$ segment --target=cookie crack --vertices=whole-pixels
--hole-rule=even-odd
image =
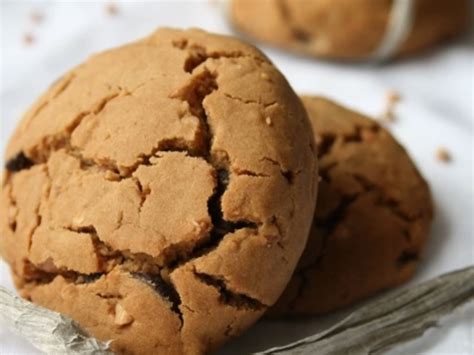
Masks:
[[[330,155],[337,149],[341,148],[345,145],[349,143],[361,143],[365,141],[369,140],[381,133],[381,127],[375,123],[368,126],[355,125],[352,133],[340,134],[328,133],[318,134],[316,139],[318,159],[321,160]]]
[[[301,279],[298,289],[293,299],[289,304],[289,309],[294,309],[298,300],[303,294],[306,285],[310,280],[308,272],[320,265],[325,255],[326,255],[329,242],[329,239],[337,227],[346,216],[347,212],[351,205],[355,203],[360,195],[361,194],[355,194],[351,195],[347,195],[342,197],[337,207],[329,213],[327,217],[323,219],[315,219],[314,224],[323,230],[322,241],[322,246],[314,261],[304,267],[296,270],[295,274],[297,274]]]
[[[195,247],[189,254],[184,257],[178,258],[171,263],[173,268],[180,266],[196,258],[204,255],[217,248],[220,242],[225,235],[244,228],[257,230],[260,222],[243,220],[233,221],[228,221],[224,219],[221,205],[221,200],[227,188],[229,181],[229,163],[227,158],[222,159],[222,155],[226,156],[226,154],[218,154],[212,151],[212,147],[213,133],[208,121],[207,113],[204,104],[205,98],[218,89],[217,78],[217,74],[205,69],[202,73],[196,74],[189,84],[174,93],[171,98],[178,98],[188,103],[191,113],[196,116],[200,120],[203,139],[203,149],[200,153],[200,157],[204,159],[214,168],[216,176],[216,185],[213,193],[208,200],[208,209],[212,224],[212,227],[207,241]]]
[[[28,119],[24,127],[24,129],[28,129],[29,126],[32,121],[51,103],[51,101],[57,98],[63,93],[66,91],[66,90],[74,80],[76,77],[76,73],[72,73],[67,76],[68,77],[52,96],[49,99],[44,101],[32,114]],[[58,79],[50,86],[52,86],[56,85],[59,81],[63,79],[63,77],[62,77]]]
[[[50,196],[52,185],[52,180],[50,176],[48,167],[45,163],[44,168],[44,169],[48,182],[45,193],[45,197],[41,199],[35,209],[36,221],[36,223],[31,232],[28,239],[28,253],[31,249],[32,245],[33,237],[36,231],[41,225],[43,221],[43,217],[41,213],[40,214],[42,202],[44,201],[48,201]]]
[[[253,171],[247,169],[233,168],[232,171],[232,173],[238,176],[247,176],[259,178],[267,178],[271,177],[270,175]]]
[[[228,323],[224,332],[224,335],[227,337],[233,337],[233,334],[232,334],[235,322],[237,321],[238,317],[236,314],[235,316],[233,316],[232,320]]]
[[[136,185],[139,192],[140,198],[140,202],[138,208],[139,213],[141,213],[144,205],[147,199],[151,193],[151,190],[149,186],[143,186],[139,179],[134,177],[135,178],[132,178]]]
[[[366,193],[374,192],[378,196],[377,205],[387,209],[395,216],[404,223],[404,226],[402,232],[407,242],[411,242],[412,238],[409,226],[412,223],[423,218],[425,213],[421,212],[411,215],[402,210],[400,202],[392,198],[388,197],[386,192],[382,188],[365,177],[357,174],[353,174],[354,179],[359,183]],[[419,251],[408,248],[401,252],[395,263],[397,267],[401,268],[407,264],[413,263],[419,260]]]
[[[137,279],[143,282],[152,287],[155,292],[158,293],[161,297],[169,302],[171,311],[178,315],[182,326],[183,324],[183,315],[180,309],[181,299],[179,294],[174,286],[170,280],[165,281],[163,277],[159,274],[142,273],[138,272],[134,272],[130,274]]]
[[[226,234],[230,234],[242,229],[252,230],[256,234],[261,223],[243,220],[233,221],[228,221],[224,219],[221,207],[221,199],[227,188],[229,176],[227,169],[218,169],[216,173],[217,183],[213,194],[208,201],[208,209],[212,224],[208,239],[198,244],[188,253],[184,255],[180,254],[176,254],[176,257],[168,262],[168,266],[173,270],[195,259],[203,256],[211,252],[216,249]]]
[[[192,114],[199,119],[201,126],[200,128],[202,137],[201,148],[197,153],[211,163],[210,158],[212,138],[212,133],[207,119],[207,115],[203,103],[206,97],[216,90],[218,89],[217,79],[217,74],[213,73],[206,69],[202,73],[195,75],[189,84],[173,93],[170,97],[179,99],[185,102],[189,105],[189,109]]]
[[[103,272],[107,273],[115,267],[120,266],[122,270],[130,272],[136,272],[152,274],[160,274],[166,271],[166,265],[162,257],[153,257],[152,255],[142,252],[133,252],[127,249],[125,250],[120,250],[112,248],[108,243],[101,239],[96,229],[93,225],[87,226],[72,226],[64,227],[64,229],[78,233],[84,233],[90,236],[93,243],[96,255],[99,258],[100,268]]]
[[[281,225],[276,215],[274,215],[269,219],[269,224],[274,226],[276,228],[277,232],[277,239],[275,242],[276,245],[283,250],[286,250],[285,245],[282,241],[282,240],[285,236],[285,234]],[[289,261],[288,259],[285,255],[282,255],[282,259],[287,265]]]
[[[59,269],[55,264],[51,257],[46,260],[38,265],[33,263],[29,260],[25,260],[25,268],[24,279],[27,284],[33,284],[36,286],[41,286],[46,285],[54,281],[57,276],[61,276],[68,282],[76,284],[82,284],[95,282],[101,277],[106,274],[101,272],[88,274],[82,273],[61,267]]]
[[[122,270],[130,272],[155,273],[161,273],[164,269],[164,263],[160,258],[156,258],[146,253],[136,253],[129,250],[117,250],[112,248],[109,244],[102,240],[93,225],[86,226],[67,226],[59,228],[72,232],[87,235],[90,237],[94,247],[94,251],[99,263],[98,268],[100,274],[106,274],[117,266],[120,266]],[[55,266],[54,269],[61,273],[61,272],[74,273],[78,275],[86,275],[73,270],[64,268],[60,268]],[[43,269],[39,264],[37,269]],[[54,263],[54,259],[50,261]]]
[[[269,305],[266,305],[260,301],[245,294],[236,292],[230,289],[225,280],[216,276],[194,270],[193,272],[197,280],[207,285],[212,287],[218,291],[219,295],[219,301],[226,305],[242,310],[246,310],[261,311],[267,309]]]
[[[74,132],[85,117],[91,114],[99,115],[111,101],[119,97],[133,95],[134,92],[151,81],[157,80],[156,78],[152,78],[139,85],[131,91],[119,87],[112,93],[104,97],[90,108],[79,113],[65,129],[64,132],[46,136],[43,138],[42,142],[32,148],[29,156],[22,150],[6,162],[5,167],[8,173],[6,182],[8,182],[9,175],[28,169],[35,165],[48,162],[50,155],[54,152],[63,148],[71,152],[83,162],[90,166],[92,161],[83,158],[80,149],[71,146],[71,138]],[[117,163],[103,159],[102,164],[97,162],[92,162],[97,166],[115,171],[119,171]],[[52,97],[52,99],[56,98],[69,87],[76,75],[72,75],[74,76],[64,84],[61,90]],[[171,140],[169,139],[159,143],[157,148],[150,155],[151,158],[164,144],[165,151]],[[174,140],[174,145],[178,146],[178,140]],[[146,159],[146,156],[139,158],[138,166],[141,158]]]
[[[263,107],[264,110],[272,106],[277,105],[279,104],[277,103],[279,102],[275,101],[268,103],[264,103],[260,101],[252,100],[248,99],[246,100],[242,98],[234,96],[228,93],[223,92],[223,95],[229,99],[232,100],[237,101],[243,104],[248,105],[254,104]]]
[[[424,216],[421,212],[414,215],[411,215],[405,212],[401,207],[400,202],[388,196],[388,195],[382,188],[365,177],[361,175],[357,174],[352,174],[353,178],[356,180],[366,193],[375,192],[379,198],[378,197],[377,205],[382,206],[388,209],[396,216],[401,220],[408,223],[413,222]]]
[[[25,269],[25,279],[28,284],[43,285],[51,283],[58,276],[62,276],[67,281],[75,284],[92,283],[98,280],[102,276],[108,273],[102,265],[98,268],[103,270],[98,272],[88,273],[82,273],[76,270],[70,269],[66,267],[58,267],[52,257],[48,257],[45,261],[39,264],[36,264],[27,259]],[[100,242],[96,234],[95,228],[91,226],[85,227],[63,227],[62,229],[77,233],[81,233],[89,235],[91,238],[94,246],[94,250],[100,264],[103,264],[103,259],[99,249]],[[30,249],[31,245],[32,240],[30,240]]]
[[[296,173],[288,169],[285,169],[282,164],[278,161],[272,158],[268,157],[264,157],[259,160],[261,161],[266,161],[277,167],[279,171],[283,178],[287,181],[289,185],[292,185],[294,180],[295,175],[299,174],[300,172]]]
[[[209,59],[232,58],[244,58],[246,57],[254,59],[258,63],[263,63],[267,61],[258,56],[244,53],[244,52],[238,50],[230,51],[215,51],[209,52],[206,47],[197,43],[191,43],[186,39],[183,38],[172,42],[172,46],[177,49],[184,50],[188,52],[189,56],[186,60],[183,67],[184,71],[188,73],[192,73],[196,68]]]
[[[166,138],[159,141],[155,147],[148,153],[144,153],[139,155],[136,162],[129,166],[120,166],[116,161],[105,158],[101,158],[100,163],[92,160],[84,159],[81,154],[74,150],[68,152],[82,162],[84,167],[96,167],[102,170],[109,171],[115,174],[115,178],[118,182],[126,179],[133,178],[134,173],[141,167],[146,166],[152,166],[152,158],[158,158],[160,153],[173,152],[180,152],[184,153],[188,156],[193,157],[200,158],[197,148],[185,140],[180,138]]]
[[[91,114],[98,114],[114,99],[120,96],[120,91],[106,96],[91,109],[82,112],[78,114],[66,128],[64,133],[49,136],[45,139],[46,143],[43,147],[35,147],[32,153],[31,159],[36,162],[41,162],[39,163],[47,162],[52,152],[56,151],[62,148],[66,148],[70,147],[70,143],[71,137],[76,129],[85,117]]]
[[[208,208],[214,228],[211,232],[211,238],[213,233],[220,238],[229,233],[232,233],[239,229],[248,228],[257,229],[257,223],[243,220],[237,221],[228,221],[224,219],[221,205],[221,201],[229,183],[229,172],[225,169],[219,169],[217,172],[217,182],[214,194],[211,197],[208,201]]]
[[[114,93],[104,98],[91,109],[79,113],[65,129],[65,132],[48,136],[44,138],[41,144],[33,147],[30,156],[27,156],[25,152],[23,151],[18,152],[15,156],[7,161],[5,167],[9,175],[24,170],[30,169],[32,166],[48,162],[49,158],[53,152],[63,148],[70,149],[70,139],[75,129],[79,126],[83,119],[85,117],[90,114],[97,114],[103,110],[107,104],[115,98],[119,96],[119,93]]]

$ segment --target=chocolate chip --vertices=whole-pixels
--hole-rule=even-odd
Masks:
[[[282,174],[290,185],[293,184],[294,179],[294,175],[292,171],[286,171],[282,173]]]
[[[419,257],[419,253],[416,251],[404,250],[400,255],[397,260],[397,265],[400,267],[402,267],[407,264],[410,263],[418,261]]]
[[[439,147],[436,152],[436,156],[437,160],[441,162],[446,163],[450,162],[452,159],[451,155],[448,150],[442,147]]]
[[[86,283],[92,283],[98,280],[104,274],[102,273],[94,273],[92,274],[84,275],[83,278],[83,282]]]
[[[308,33],[300,29],[293,29],[292,32],[294,38],[298,41],[303,43],[307,43],[310,41],[311,37],[312,36]]]
[[[7,162],[5,166],[8,171],[13,172],[17,172],[22,170],[27,169],[34,165],[34,162],[27,157],[26,156],[22,151],[15,156],[9,160]]]

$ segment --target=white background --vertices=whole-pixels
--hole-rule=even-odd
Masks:
[[[261,47],[286,76],[297,92],[326,95],[360,111],[375,116],[384,110],[386,93],[394,88],[403,98],[396,111],[398,121],[389,127],[399,140],[405,145],[430,183],[436,204],[436,214],[430,240],[413,283],[428,279],[442,273],[474,263],[473,221],[474,217],[473,161],[474,147],[473,142],[474,30],[469,35],[443,48],[413,59],[382,66],[371,66],[367,64],[337,64],[317,61],[285,53],[265,46]],[[103,2],[2,1],[1,8],[0,147],[3,152],[8,137],[24,111],[43,90],[67,69],[81,62],[92,53],[147,35],[158,26],[187,27],[199,27],[220,33],[235,33],[225,18],[225,6],[217,1],[165,1],[116,3],[119,11],[116,16],[109,16]],[[474,354],[474,310],[472,306],[458,311],[443,321],[441,327],[430,331],[421,339],[392,351],[393,354]],[[252,330],[223,349],[222,354],[244,354],[293,341],[321,329],[347,312],[341,312],[330,317],[290,322],[260,322]],[[24,341],[8,332],[0,325],[0,354],[17,354],[38,353]],[[446,147],[454,158],[450,164],[443,164],[435,159],[435,151],[440,146]],[[0,285],[13,289],[7,266],[0,260]],[[44,14],[44,20],[37,25],[31,21],[32,10]],[[34,38],[33,44],[26,46],[22,38],[29,32]]]

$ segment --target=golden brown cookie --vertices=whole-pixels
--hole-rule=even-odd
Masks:
[[[313,139],[305,110],[285,79],[260,51],[235,39],[195,30],[162,29],[144,39],[94,56],[56,82],[26,114],[7,147],[7,159],[0,211],[1,253],[10,265],[21,294],[32,301],[70,316],[101,340],[112,340],[112,350],[119,353],[148,354],[201,354],[211,351],[252,324],[276,301],[287,284],[305,245],[315,204],[317,171]]]
[[[321,178],[315,215],[308,243],[295,273],[284,294],[270,312],[272,316],[309,315],[325,313],[353,303],[377,292],[401,284],[412,276],[426,241],[432,216],[432,204],[428,186],[406,152],[388,132],[374,121],[364,116],[344,108],[326,99],[315,97],[302,97],[313,125],[318,149]]]
[[[236,26],[244,32],[260,40],[269,42],[299,52],[318,57],[338,59],[365,59],[371,57],[380,45],[387,32],[392,14],[393,0],[232,0],[231,17]],[[468,0],[416,0],[413,9],[414,17],[410,31],[394,54],[401,56],[418,53],[454,36],[466,29],[468,22]]]

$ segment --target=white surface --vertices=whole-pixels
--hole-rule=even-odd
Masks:
[[[348,65],[320,62],[292,55],[266,47],[262,48],[286,76],[297,92],[327,95],[365,113],[376,115],[382,111],[387,90],[393,89],[402,94],[403,100],[397,107],[398,122],[389,127],[407,148],[430,183],[436,203],[436,215],[429,244],[414,282],[424,280],[454,269],[474,263],[473,220],[474,216],[473,158],[474,44],[472,35],[445,48],[414,59],[379,67],[358,64]],[[217,32],[233,33],[222,13],[222,7],[215,1],[168,1],[132,3],[119,3],[119,14],[114,17],[107,15],[102,2],[62,3],[38,1],[1,1],[1,53],[0,102],[1,108],[0,145],[3,152],[7,139],[22,113],[44,89],[67,69],[79,63],[92,53],[144,36],[159,26],[186,27],[199,27]],[[457,312],[446,320],[441,328],[431,331],[423,338],[393,351],[394,354],[474,354],[474,311],[471,307]],[[344,312],[328,318],[294,322],[260,322],[247,334],[225,347],[223,354],[243,354],[292,341],[315,332],[341,316]],[[38,353],[24,341],[9,333],[0,325],[0,354],[19,354]],[[445,146],[452,154],[454,161],[450,164],[443,164],[435,160],[435,152],[438,146]],[[0,261],[0,285],[12,288],[7,266]],[[42,23],[35,25],[30,22],[31,10],[39,10],[45,17]],[[25,46],[21,38],[28,31],[36,37],[33,45]]]

